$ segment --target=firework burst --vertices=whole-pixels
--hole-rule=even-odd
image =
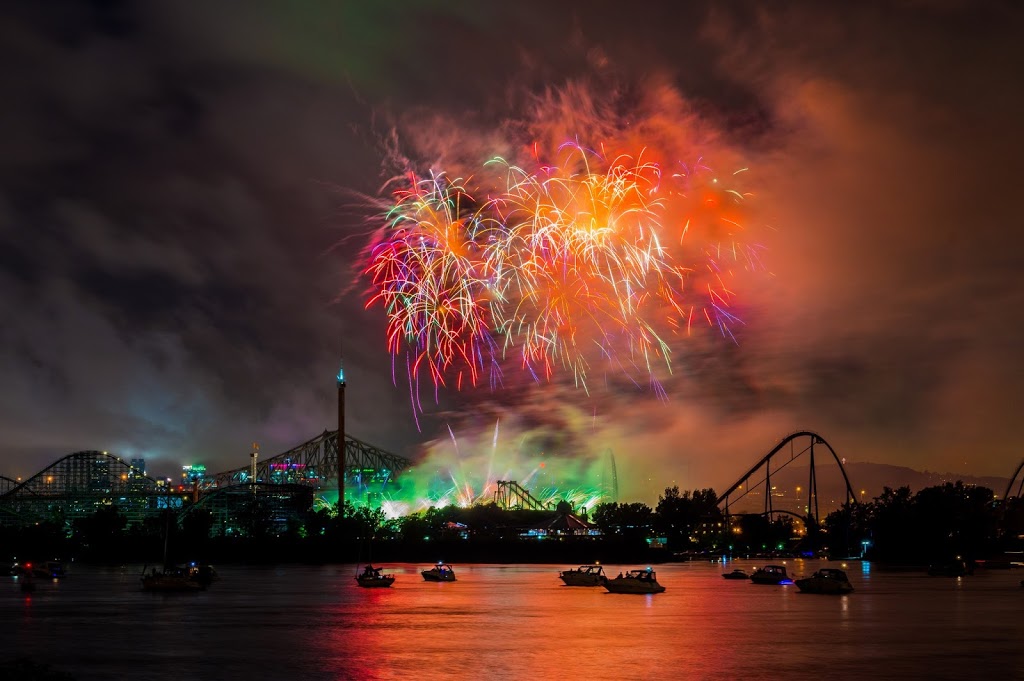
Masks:
[[[537,381],[550,381],[561,370],[585,389],[596,362],[632,376],[643,373],[658,392],[660,372],[670,372],[673,339],[691,334],[696,323],[713,327],[730,339],[739,320],[733,309],[735,295],[731,283],[737,268],[759,268],[761,247],[747,240],[746,204],[751,196],[738,187],[739,172],[723,180],[701,161],[666,163],[644,147],[634,154],[612,150],[608,143],[591,150],[575,141],[562,144],[545,159],[536,143],[527,162],[518,165],[499,157],[485,164],[467,181],[439,173],[403,176],[371,244],[365,272],[373,287],[367,306],[382,303],[388,317],[388,348],[396,358],[404,354],[411,387],[427,375],[435,387],[500,382],[502,367],[512,358]]]

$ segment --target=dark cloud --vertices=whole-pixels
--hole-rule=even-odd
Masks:
[[[292,445],[329,425],[331,384],[346,328],[373,327],[356,300],[335,302],[336,291],[349,277],[356,250],[329,253],[340,229],[334,213],[341,202],[330,186],[352,184],[353,175],[373,172],[373,160],[346,124],[359,108],[348,92],[314,85],[270,68],[224,60],[202,64],[188,42],[162,28],[156,9],[69,6],[66,12],[36,13],[28,4],[5,21],[5,96],[5,154],[0,166],[4,189],[3,258],[4,299],[5,431],[11,471],[23,475],[63,452],[89,447],[144,454],[170,468],[180,459],[198,457],[226,466],[257,438],[270,448]],[[380,420],[367,433],[402,451],[412,427]],[[382,413],[395,412],[401,392],[384,385],[373,392]],[[376,375],[387,365],[380,357],[349,373]],[[369,355],[351,342],[352,358]]]
[[[1022,432],[1016,414],[1024,372],[1018,185],[1022,168],[1021,11],[1014,2],[875,2],[859,4],[792,2],[766,9],[759,3],[658,3],[631,11],[620,2],[560,3],[268,3],[7,3],[0,22],[0,315],[0,473],[25,476],[70,450],[98,448],[148,456],[169,473],[183,459],[204,459],[211,468],[241,466],[249,441],[281,450],[331,426],[332,380],[343,342],[351,393],[350,432],[400,454],[447,447],[447,424],[484,448],[497,419],[544,451],[617,452],[626,490],[649,500],[666,483],[723,486],[788,430],[819,429],[844,456],[922,467],[1006,475],[1020,454]],[[530,94],[574,82],[615,82],[679,93],[720,145],[748,159],[758,177],[770,227],[769,276],[743,300],[739,343],[703,338],[679,344],[663,402],[643,383],[601,377],[588,397],[562,386],[540,387],[510,373],[494,394],[423,396],[430,413],[416,432],[401,366],[394,386],[381,309],[364,310],[358,261],[369,230],[358,195],[375,193],[388,176],[381,140],[397,125],[401,151],[428,150],[417,162],[432,164],[459,136],[438,137],[439,123],[456,122],[503,134]]]

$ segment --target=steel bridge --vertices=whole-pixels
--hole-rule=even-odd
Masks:
[[[819,434],[809,431],[799,431],[787,436],[723,493],[718,497],[718,505],[723,508],[724,514],[728,517],[732,505],[763,487],[763,510],[757,513],[770,517],[779,513],[799,517],[806,526],[820,526],[821,517],[819,509],[815,451],[815,446],[824,447],[836,462],[846,487],[847,502],[856,503],[856,497],[842,462],[832,447]],[[805,515],[790,510],[774,508],[771,479],[773,473],[777,473],[805,454],[809,465],[806,504],[804,508]],[[765,477],[750,484],[750,478],[762,469]]]
[[[295,484],[311,486],[319,491],[330,489],[330,481],[337,482],[338,460],[337,431],[325,430],[322,434],[278,455],[262,460],[257,460],[254,480],[251,466],[241,467],[209,476],[199,486],[200,496],[216,489],[255,482],[261,484]],[[390,453],[353,437],[345,435],[345,466],[346,490],[349,485],[363,493],[372,493],[393,482],[399,473],[413,466],[413,461]]]
[[[279,532],[287,531],[290,520],[305,517],[314,507],[314,488],[306,484],[287,483],[269,484],[251,484],[247,483],[218,488],[201,497],[197,502],[183,508],[179,517],[180,522],[192,512],[205,511],[210,513],[213,533],[225,536],[253,533],[254,528],[246,526],[255,523],[263,526],[264,531]],[[240,514],[246,518],[240,519]]]

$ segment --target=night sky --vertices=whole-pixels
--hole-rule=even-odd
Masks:
[[[253,440],[269,456],[334,427],[334,376],[344,353],[350,434],[401,455],[447,457],[467,467],[495,435],[555,462],[614,449],[624,496],[651,502],[666,485],[725,487],[790,431],[817,430],[846,458],[958,473],[1008,476],[1024,453],[1024,289],[1022,241],[1024,11],[1017,2],[930,0],[849,3],[395,2],[26,2],[4,2],[0,21],[0,474],[25,477],[73,450],[97,449],[146,458],[150,472],[170,476],[183,463],[204,462],[211,471],[246,465]],[[488,131],[506,130],[540,92],[599,95],[609,85],[670,98],[700,122],[711,157],[742,159],[757,180],[768,272],[742,295],[737,342],[711,334],[678,341],[667,401],[620,380],[599,381],[589,395],[564,381],[536,384],[511,372],[502,387],[426,393],[418,431],[402,371],[393,382],[382,308],[365,309],[368,283],[359,276],[380,190],[405,158],[422,171],[476,153],[495,154]]]

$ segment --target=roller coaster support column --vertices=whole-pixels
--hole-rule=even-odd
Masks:
[[[808,497],[806,510],[807,516],[813,519],[817,526],[819,523],[819,512],[817,496],[816,473],[815,469],[814,446],[816,439],[812,437],[809,452],[810,459],[809,466]]]

